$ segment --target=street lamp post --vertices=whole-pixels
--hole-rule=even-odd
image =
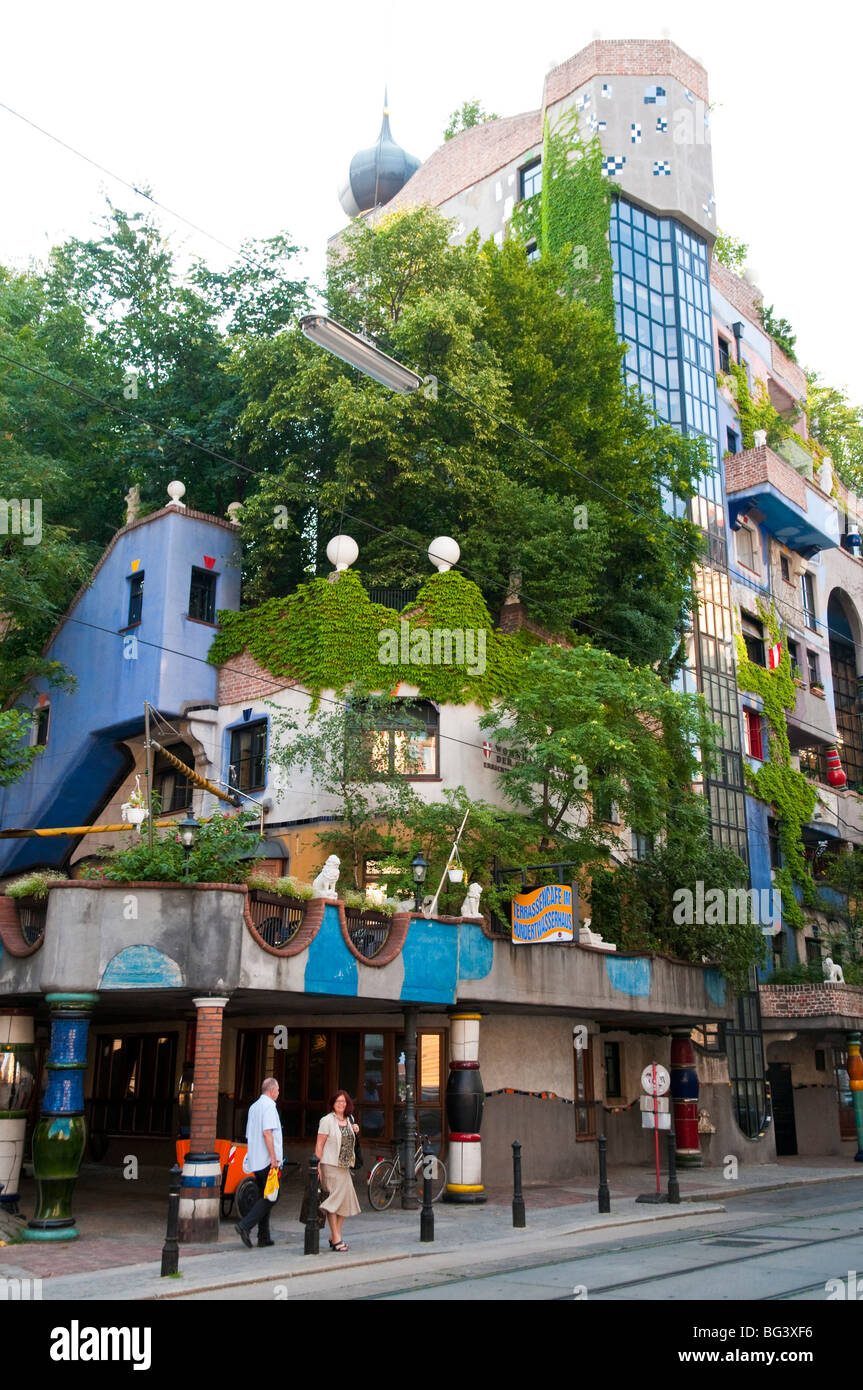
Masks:
[[[184,880],[188,880],[190,863],[190,853],[197,834],[200,829],[200,824],[190,810],[184,820],[179,823],[178,828],[184,853]]]
[[[308,315],[299,320],[299,327],[306,337],[340,359],[394,391],[404,394],[414,393],[422,384],[422,378],[383,352],[367,339],[353,333],[332,319],[319,315]]]
[[[422,887],[425,881],[428,864],[420,850],[410,863],[415,885],[415,910],[418,914],[422,908]]]

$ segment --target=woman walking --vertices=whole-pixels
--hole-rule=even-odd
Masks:
[[[323,1186],[328,1190],[328,1196],[320,1205],[320,1209],[327,1212],[331,1232],[330,1249],[339,1252],[347,1251],[349,1247],[342,1237],[342,1225],[345,1217],[359,1214],[361,1210],[353,1185],[351,1173],[355,1157],[355,1138],[360,1129],[353,1121],[353,1102],[346,1090],[339,1090],[330,1101],[330,1111],[320,1122],[316,1147],[319,1177]]]

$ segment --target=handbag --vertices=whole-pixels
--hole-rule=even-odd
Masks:
[[[279,1194],[279,1170],[275,1167],[271,1167],[267,1176],[264,1192],[264,1197],[271,1202],[277,1202]]]
[[[358,1134],[354,1133],[354,1160],[353,1167],[358,1169],[364,1166],[363,1156]],[[350,1116],[352,1124],[354,1118]]]

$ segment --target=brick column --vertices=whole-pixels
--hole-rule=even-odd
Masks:
[[[190,1147],[183,1166],[179,1210],[179,1241],[184,1242],[217,1242],[219,1237],[219,1216],[221,1175],[219,1158],[215,1150],[223,1013],[228,997],[202,997],[193,999],[197,1012],[196,1038],[191,1116]]]

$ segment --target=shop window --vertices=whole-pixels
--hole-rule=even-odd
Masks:
[[[718,1023],[705,1023],[693,1028],[691,1034],[692,1041],[705,1051],[716,1053],[721,1053],[725,1051],[722,1025]]]
[[[154,761],[153,776],[154,793],[158,794],[161,813],[172,813],[187,809],[192,803],[192,786],[188,779],[168,759],[158,752]],[[194,767],[194,756],[191,749],[183,744],[174,744],[167,750],[192,770]]]
[[[141,621],[142,615],[144,580],[144,572],[138,572],[129,577],[129,600],[127,622],[127,627],[138,625]]]
[[[592,1050],[589,1043],[587,1047],[574,1049],[575,1128],[577,1141],[592,1140],[596,1135],[596,1120],[594,1096]]]
[[[604,1046],[605,1092],[607,1098],[618,1098],[622,1096],[620,1043],[605,1041]]]
[[[313,1140],[330,1097],[336,1090],[345,1088],[354,1098],[362,1135],[373,1149],[375,1144],[391,1145],[398,1137],[405,1100],[405,1057],[403,1036],[392,1030],[370,1032],[344,1029],[289,1029],[285,1046],[274,1047],[273,1030],[242,1030],[238,1033],[235,1089],[234,1138],[243,1139],[249,1105],[259,1097],[262,1078],[271,1074],[280,1084],[278,1107],[286,1139]],[[444,1136],[444,1034],[442,1030],[423,1030],[418,1033],[416,1105],[420,1132],[428,1133],[437,1152]]]
[[[89,1130],[102,1135],[140,1135],[173,1136],[176,1130],[174,1115],[176,1075],[177,1032],[161,1034],[155,1032],[120,1036],[102,1035],[97,1037],[93,1095],[89,1105]]]
[[[266,781],[267,720],[260,720],[239,727],[231,731],[229,785],[241,791],[251,791],[265,788]]]
[[[191,573],[188,618],[215,625],[217,575],[213,572],[193,566]]]

